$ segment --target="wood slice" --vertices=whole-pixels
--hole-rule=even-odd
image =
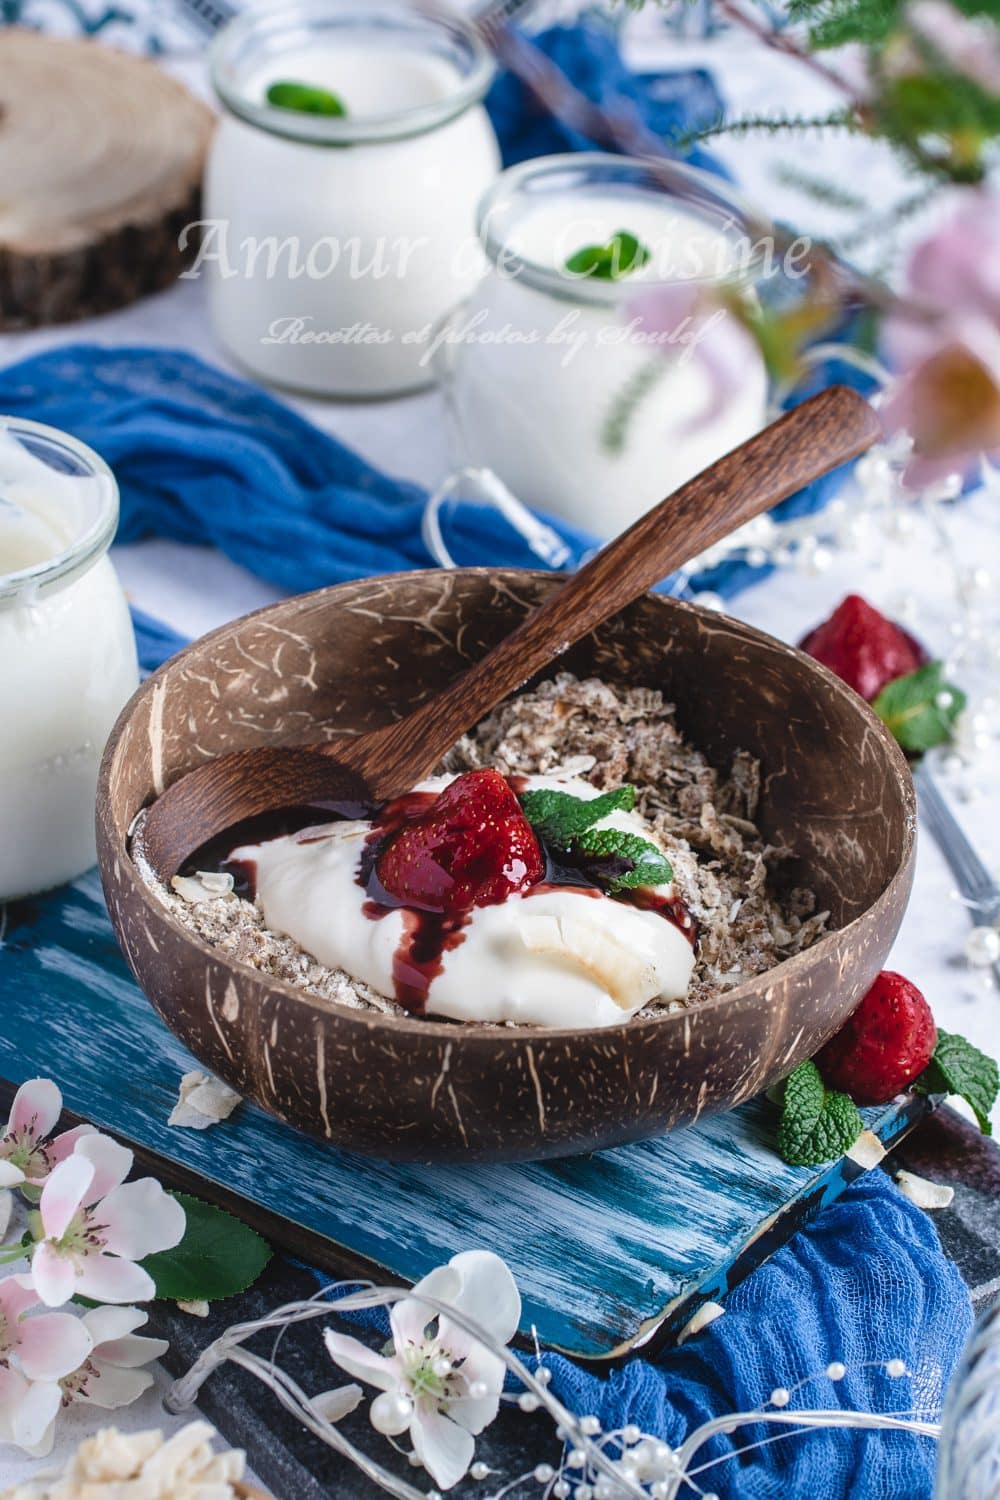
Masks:
[[[0,28],[0,328],[13,329],[74,320],[115,309],[171,283],[196,254],[196,236],[183,252],[177,243],[181,229],[199,216],[201,176],[214,122],[213,112],[152,62],[88,41],[49,37],[17,27]]]

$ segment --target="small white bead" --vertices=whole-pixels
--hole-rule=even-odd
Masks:
[[[474,1400],[479,1400],[484,1398],[487,1394],[487,1388],[484,1382],[480,1381],[473,1381],[468,1388],[468,1396]]]
[[[594,1500],[614,1500],[615,1493],[620,1491],[618,1486],[605,1477],[600,1477],[594,1487]]]
[[[976,926],[968,935],[965,945],[965,955],[969,963],[975,967],[987,967],[1000,960],[1000,934],[994,928],[987,926]]]
[[[772,1390],[769,1400],[771,1405],[779,1408],[787,1406],[790,1400],[790,1392],[785,1388],[779,1387]]]
[[[834,1382],[838,1382],[844,1378],[846,1374],[846,1367],[841,1361],[834,1361],[827,1366],[826,1373],[829,1379]]]
[[[574,1495],[574,1500],[593,1500],[593,1491],[591,1486],[586,1483],[581,1483],[576,1488]]]
[[[552,1494],[555,1500],[566,1500],[570,1493],[570,1485],[565,1481],[561,1479],[556,1481],[552,1488]]]
[[[443,1500],[439,1490],[433,1489],[426,1492],[426,1500]]]
[[[413,1413],[413,1402],[405,1395],[384,1391],[377,1396],[370,1407],[369,1416],[372,1427],[385,1436],[398,1436],[408,1429]]]
[[[539,1384],[546,1386],[550,1384],[552,1377],[552,1372],[547,1367],[541,1366],[535,1371],[535,1378]]]
[[[553,1478],[554,1472],[552,1466],[546,1463],[541,1463],[534,1468],[533,1475],[534,1479],[540,1484],[548,1483]]]
[[[622,1438],[625,1443],[630,1446],[637,1443],[641,1440],[642,1434],[641,1429],[635,1424],[627,1424],[622,1431]]]
[[[667,1481],[657,1481],[652,1485],[650,1490],[651,1500],[667,1500],[668,1492],[668,1488]]]
[[[906,1375],[906,1366],[904,1361],[897,1358],[888,1361],[885,1366],[886,1374],[892,1378],[898,1378]]]
[[[411,1451],[408,1455],[408,1461],[411,1467],[415,1468],[422,1466],[422,1460],[415,1451]]]
[[[451,1373],[452,1366],[450,1360],[444,1356],[439,1356],[432,1362],[432,1370],[435,1375],[442,1378]]]
[[[571,1449],[566,1458],[567,1467],[574,1469],[580,1469],[585,1467],[586,1463],[586,1453],[580,1449]]]
[[[518,1405],[521,1411],[527,1413],[532,1413],[538,1409],[540,1402],[537,1396],[530,1392],[525,1392],[518,1397]]]
[[[475,1480],[484,1480],[490,1473],[489,1466],[485,1463],[481,1461],[477,1461],[471,1466],[470,1473],[471,1477]]]
[[[601,1432],[601,1425],[599,1419],[593,1415],[587,1415],[580,1419],[579,1424],[581,1431],[588,1436],[595,1436]]]

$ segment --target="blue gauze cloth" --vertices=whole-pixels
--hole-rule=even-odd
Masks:
[[[680,1347],[665,1352],[656,1362],[633,1358],[606,1377],[590,1373],[557,1353],[543,1356],[552,1376],[550,1390],[577,1415],[596,1414],[605,1433],[630,1423],[676,1448],[700,1424],[731,1412],[755,1410],[767,1402],[773,1389],[820,1375],[792,1396],[791,1407],[924,1415],[933,1421],[972,1325],[970,1298],[956,1266],[944,1256],[930,1216],[906,1199],[883,1172],[872,1169],[727,1296],[724,1315]],[[906,1434],[824,1429],[772,1441],[743,1458],[732,1456],[694,1476],[701,1489],[727,1500],[931,1500],[937,1446],[930,1439]],[[711,1439],[692,1463],[693,1470],[782,1431],[774,1426],[754,1424]],[[389,1331],[387,1314],[380,1309],[350,1316],[350,1321],[385,1338]],[[836,1384],[820,1373],[833,1361],[843,1362],[848,1373]],[[911,1373],[894,1379],[886,1375],[885,1362],[899,1358]]]

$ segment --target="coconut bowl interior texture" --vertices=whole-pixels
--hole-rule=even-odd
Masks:
[[[162,1018],[208,1069],[285,1121],[354,1151],[408,1159],[529,1159],[583,1152],[662,1132],[753,1097],[814,1052],[848,1015],[883,964],[901,920],[912,879],[916,818],[910,772],[890,735],[856,695],[806,656],[740,623],[667,598],[649,595],[559,659],[559,667],[622,684],[656,687],[677,705],[679,726],[720,767],[743,748],[762,760],[761,826],[769,839],[794,851],[782,878],[813,888],[836,930],[782,965],[699,1008],[590,1031],[493,1028],[393,1017],[334,1006],[225,958],[175,923],[140,879],[127,853],[127,831],[137,812],[177,777],[214,754],[259,744],[310,742],[376,727],[418,705],[504,636],[558,582],[550,575],[510,570],[469,569],[410,573],[352,583],[285,601],[222,628],[182,652],[140,688],[117,724],[104,759],[98,813],[101,869],[114,926],[136,978]]]

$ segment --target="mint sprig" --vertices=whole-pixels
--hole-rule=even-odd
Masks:
[[[273,106],[299,112],[332,117],[343,117],[347,115],[347,110],[342,100],[335,94],[321,87],[294,81],[283,80],[271,83],[266,94],[267,102]]]
[[[520,799],[523,812],[539,838],[558,848],[568,848],[572,840],[615,811],[631,811],[635,805],[635,788],[628,784],[590,799],[579,798],[569,793],[546,789],[525,791]]]
[[[619,230],[605,244],[584,246],[569,256],[565,262],[565,269],[574,275],[599,280],[618,280],[644,267],[652,259],[650,250],[631,231]]]
[[[667,884],[673,880],[673,870],[669,861],[657,847],[639,835],[613,828],[609,829],[592,829],[578,836],[573,842],[571,852],[576,859],[582,855],[586,867],[595,861],[593,872],[611,892]]]
[[[841,1156],[856,1142],[864,1127],[857,1107],[847,1095],[827,1088],[814,1062],[806,1061],[791,1073],[785,1083],[777,1143],[780,1156],[791,1165],[802,1166],[818,1165]]]
[[[890,682],[873,701],[872,708],[886,724],[902,748],[910,753],[921,753],[950,740],[956,719],[967,703],[963,690],[945,680],[943,662],[932,661],[911,672]]]
[[[926,1094],[950,1094],[962,1097],[973,1108],[982,1133],[992,1135],[990,1114],[1000,1091],[1000,1072],[997,1062],[959,1035],[939,1029],[937,1043],[930,1064],[912,1085],[915,1091]]]
[[[185,1210],[186,1226],[183,1238],[175,1248],[148,1256],[141,1264],[155,1282],[157,1298],[181,1301],[212,1301],[231,1297],[247,1289],[261,1274],[271,1257],[271,1249],[261,1236],[225,1211],[182,1193],[175,1196]]]

